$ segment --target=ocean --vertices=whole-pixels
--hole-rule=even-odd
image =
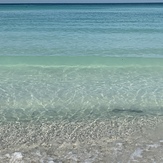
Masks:
[[[62,5],[42,4],[38,5],[26,4],[22,5],[0,5],[0,139],[0,162],[19,163],[38,162],[57,163],[61,162],[104,163],[130,163],[135,162],[146,163],[163,162],[163,71],[163,4],[76,4]]]

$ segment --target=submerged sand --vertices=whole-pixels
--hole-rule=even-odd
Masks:
[[[39,58],[27,57],[27,62],[21,62],[22,58],[17,57],[14,62],[19,63],[18,65],[7,65],[1,66],[0,83],[0,162],[5,163],[72,163],[76,162],[87,163],[130,163],[134,162],[147,163],[159,163],[163,162],[163,100],[163,75],[162,59],[138,59],[119,58],[118,60],[114,58],[89,58],[89,63],[86,56],[80,63],[80,58],[70,58],[67,64],[67,58],[53,58],[55,62],[54,66],[51,62],[52,58],[46,60],[47,65],[43,65],[45,58]],[[9,61],[14,61],[8,57]]]
[[[99,119],[83,121],[54,121],[42,121],[38,122],[34,121],[26,122],[19,122],[15,123],[11,122],[7,122],[0,125],[1,148],[0,153],[0,162],[19,163],[66,163],[70,162],[97,163],[101,162],[108,163],[108,162],[115,163],[127,163],[138,162],[142,163],[163,162],[163,128],[162,124],[163,120],[163,116],[139,116],[141,115],[134,116],[128,115],[130,116],[116,116],[106,120]]]

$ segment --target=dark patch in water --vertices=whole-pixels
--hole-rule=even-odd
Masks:
[[[143,111],[142,110],[138,110],[132,109],[128,111],[130,112],[139,113],[143,113]]]
[[[115,108],[117,109],[113,109],[112,112],[119,113],[125,112],[134,113],[143,113],[143,111],[142,110],[130,109],[121,109]]]

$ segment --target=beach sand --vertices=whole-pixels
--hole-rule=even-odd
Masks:
[[[59,121],[25,122],[11,123],[13,122],[5,123],[0,125],[1,148],[0,155],[0,162],[21,163],[35,163],[40,162],[57,163],[80,162],[87,163],[110,162],[114,163],[121,162],[126,163],[139,162],[143,163],[158,162],[162,162],[163,160],[162,154],[163,150],[163,139],[162,141],[163,129],[162,125],[163,119],[162,115],[158,117],[154,116],[142,116],[138,115],[136,116],[115,116],[108,120],[103,120],[99,119],[83,121],[77,121],[71,122],[66,120],[64,121]]]

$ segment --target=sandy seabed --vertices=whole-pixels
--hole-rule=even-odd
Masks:
[[[120,117],[113,117],[108,120],[103,120],[101,119],[71,122],[69,121],[43,121],[38,122],[34,121],[28,122],[8,122],[0,124],[0,163],[70,163],[74,163],[78,162],[85,163],[130,163],[134,162],[147,163],[159,163],[163,162],[163,122],[163,116],[122,116]]]

